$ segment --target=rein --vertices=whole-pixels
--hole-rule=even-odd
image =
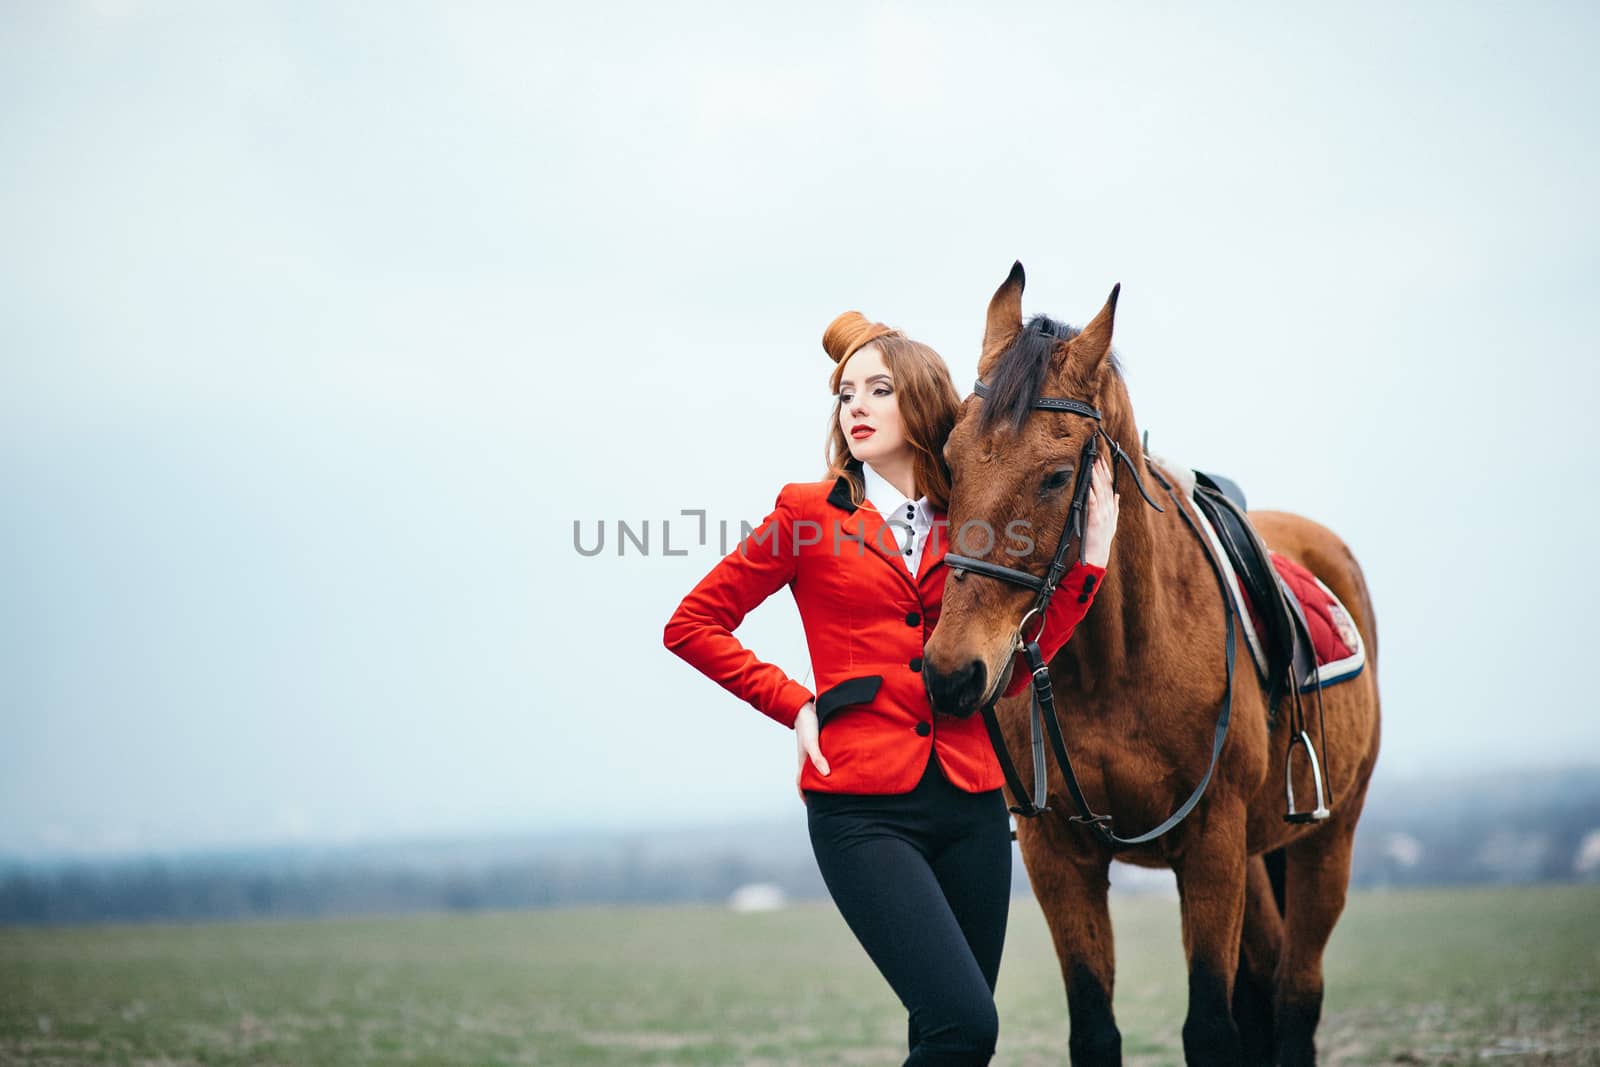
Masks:
[[[1009,753],[994,709],[1004,684],[998,681],[992,695],[980,706],[985,725],[1009,789],[1019,803],[1008,810],[1027,819],[1047,811],[1045,754],[1041,723],[1078,813],[1070,821],[1088,825],[1105,845],[1117,850],[1150,842],[1176,827],[1196,806],[1211,782],[1227,735],[1231,714],[1235,659],[1235,614],[1223,570],[1198,526],[1181,505],[1171,485],[1152,464],[1147,466],[1198,540],[1212,568],[1224,604],[1226,620],[1225,655],[1227,685],[1215,727],[1210,763],[1196,789],[1174,813],[1153,829],[1133,837],[1121,837],[1111,829],[1112,815],[1094,813],[1078,782],[1057,715],[1050,675],[1038,644],[1049,604],[1067,567],[1067,548],[1075,536],[1079,543],[1078,561],[1083,562],[1083,525],[1086,501],[1100,437],[1108,442],[1113,458],[1113,483],[1117,461],[1126,466],[1145,502],[1158,512],[1166,512],[1147,492],[1134,464],[1114,438],[1105,431],[1099,409],[1077,399],[1040,396],[1033,401],[1032,409],[1073,414],[1094,420],[1094,430],[1083,445],[1070,509],[1049,568],[1043,578],[984,560],[948,553],[944,559],[958,580],[968,571],[1035,590],[1035,600],[1018,625],[1010,652],[1023,651],[1032,676],[1030,730],[1034,788],[1030,799]],[[973,389],[978,397],[987,398],[990,391],[980,379]],[[1027,637],[1028,624],[1037,617],[1039,630]]]

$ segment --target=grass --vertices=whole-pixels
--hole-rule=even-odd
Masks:
[[[896,1064],[904,1055],[905,1013],[828,903],[744,915],[708,907],[633,908],[203,925],[126,925],[44,929],[0,928],[0,1061],[43,1064],[561,1064]],[[1326,960],[1327,996],[1319,1035],[1324,1064],[1600,1063],[1600,888],[1568,887],[1354,894]],[[1119,963],[1115,1005],[1129,1064],[1180,1064],[1185,988],[1175,902],[1151,897],[1114,900]],[[1002,1029],[996,1064],[1064,1064],[1067,1029],[1064,994],[1042,917],[1032,900],[1014,900],[998,997]]]

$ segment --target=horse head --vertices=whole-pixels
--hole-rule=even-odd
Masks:
[[[1078,537],[1073,501],[1083,502],[1095,437],[1102,432],[1099,412],[1127,410],[1126,393],[1110,347],[1118,288],[1091,322],[1080,331],[1039,314],[1024,324],[1020,309],[1025,276],[1018,262],[990,301],[979,367],[980,388],[965,400],[943,452],[953,479],[948,514],[951,553],[1044,578],[1064,536]],[[1006,685],[1020,627],[1033,636],[1042,620],[1031,613],[1037,593],[1014,579],[997,580],[952,563],[938,623],[924,653],[924,678],[933,708],[947,714],[967,714],[993,699]],[[1070,398],[1068,406],[1031,417],[1042,397]],[[1106,439],[1117,442],[1114,428]]]

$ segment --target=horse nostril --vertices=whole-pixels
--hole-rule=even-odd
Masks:
[[[947,674],[937,671],[930,665],[925,667],[924,677],[931,702],[935,710],[944,714],[957,715],[967,714],[975,710],[984,693],[987,671],[982,659],[973,658]]]

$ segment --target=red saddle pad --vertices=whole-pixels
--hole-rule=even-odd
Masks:
[[[1329,588],[1300,563],[1277,552],[1271,552],[1270,557],[1282,581],[1299,602],[1308,625],[1318,666],[1318,678],[1324,687],[1357,675],[1364,665],[1364,643],[1351,615]],[[1252,626],[1259,629],[1259,620],[1254,604],[1245,596]]]

